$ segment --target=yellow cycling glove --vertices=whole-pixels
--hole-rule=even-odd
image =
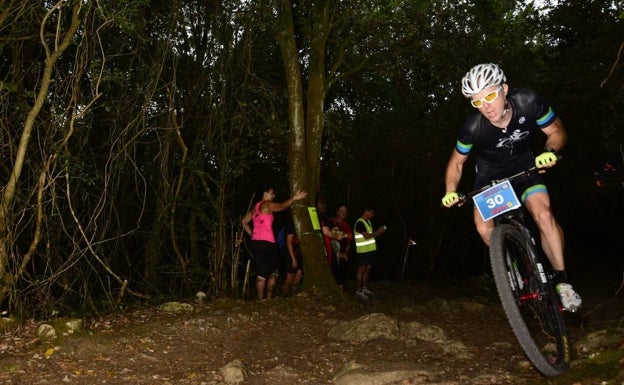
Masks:
[[[553,166],[556,162],[557,160],[557,156],[554,151],[550,150],[545,152],[544,152],[535,158],[535,165],[539,168],[549,167]]]
[[[442,199],[442,204],[446,207],[450,207],[456,203],[458,202],[459,198],[458,194],[455,192],[447,192],[443,198]]]

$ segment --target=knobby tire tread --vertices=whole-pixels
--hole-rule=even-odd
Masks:
[[[526,253],[517,253],[526,255],[530,260],[523,262],[531,264],[535,267],[534,271],[537,271],[534,259],[528,256],[535,255],[532,247],[526,243],[529,242],[521,231],[512,224],[499,224],[494,229],[491,237],[490,248],[490,258],[496,286],[506,315],[515,335],[528,358],[541,373],[546,376],[557,376],[569,370],[569,365],[571,350],[562,317],[558,307],[558,300],[554,291],[550,286],[545,286],[545,301],[539,306],[547,306],[553,317],[551,321],[555,324],[558,353],[555,362],[551,362],[536,343],[524,318],[516,297],[510,283],[507,254],[522,249]],[[511,257],[520,260],[523,255],[516,255]]]

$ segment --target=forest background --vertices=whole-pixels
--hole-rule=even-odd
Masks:
[[[404,0],[269,0],[109,0],[0,0],[0,311],[38,316],[114,309],[128,302],[160,297],[188,298],[201,289],[213,296],[241,296],[248,251],[244,240],[239,250],[240,221],[260,185],[274,185],[279,202],[301,188],[310,192],[306,202],[293,206],[292,215],[302,236],[307,284],[331,292],[336,291],[306,211],[319,193],[327,197],[330,216],[339,204],[348,204],[353,222],[367,203],[375,206],[377,222],[390,228],[379,240],[382,263],[375,269],[376,279],[396,280],[477,275],[487,270],[487,255],[473,228],[469,208],[441,209],[444,170],[460,124],[472,109],[459,90],[460,79],[475,63],[496,62],[505,70],[510,87],[533,87],[548,99],[570,133],[563,163],[548,175],[556,213],[566,232],[570,269],[588,264],[619,267],[623,221],[622,186],[615,180],[597,189],[592,173],[621,150],[624,136],[620,123],[624,109],[622,1]],[[461,187],[469,191],[472,180],[469,165]],[[409,238],[417,240],[417,247],[406,246]]]

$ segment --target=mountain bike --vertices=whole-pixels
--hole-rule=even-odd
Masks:
[[[535,226],[529,213],[516,196],[511,184],[514,179],[540,171],[536,166],[503,179],[492,181],[490,185],[466,194],[460,194],[457,206],[471,199],[485,220],[491,219],[496,223],[490,239],[490,260],[495,284],[507,318],[520,345],[533,365],[545,376],[557,376],[569,370],[572,352],[563,317],[563,310],[552,280],[553,274],[551,266],[539,243]]]

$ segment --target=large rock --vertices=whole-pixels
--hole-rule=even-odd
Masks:
[[[57,333],[55,329],[52,325],[44,323],[38,326],[36,332],[37,336],[43,340],[52,340],[57,338]]]
[[[354,361],[350,361],[333,379],[334,385],[376,385],[393,384],[401,382],[406,383],[408,378],[420,380],[414,383],[420,383],[425,381],[431,376],[430,372],[420,369],[418,369],[406,364],[397,364],[389,367],[382,371],[370,371],[362,365]]]
[[[348,341],[363,342],[378,338],[397,339],[399,334],[399,330],[397,322],[393,319],[382,313],[371,313],[355,320],[341,323],[335,326],[329,331],[328,336],[335,339]]]
[[[67,332],[71,334],[72,333],[77,332],[82,330],[84,326],[83,320],[79,319],[70,319],[72,320],[67,320],[64,325],[67,330]]]
[[[248,375],[248,370],[240,359],[236,359],[225,365],[220,370],[225,382],[228,384],[235,384],[243,382]]]
[[[433,325],[425,325],[421,323],[416,321],[410,322],[402,322],[400,325],[401,333],[407,338],[418,338],[418,339],[430,342],[443,342],[447,340],[444,330],[437,326]]]
[[[161,310],[170,313],[180,313],[193,312],[194,308],[191,304],[178,302],[169,302],[162,304],[160,307]]]

